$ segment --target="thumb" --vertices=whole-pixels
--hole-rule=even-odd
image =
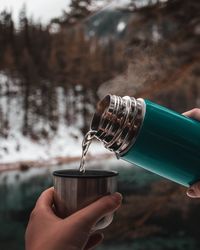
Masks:
[[[198,121],[200,121],[200,109],[199,108],[195,108],[191,110],[183,113],[183,115],[187,116]]]
[[[191,186],[187,191],[187,195],[192,198],[200,198],[200,181],[196,183]]]
[[[108,195],[101,198],[96,201],[88,206],[71,215],[71,216],[66,219],[70,219],[80,227],[85,228],[91,228],[96,222],[109,213],[116,211],[119,207],[121,203],[122,199],[122,195],[119,193],[113,193],[115,194]]]

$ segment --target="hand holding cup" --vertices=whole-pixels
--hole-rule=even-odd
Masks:
[[[54,182],[54,186],[55,190],[54,194],[55,208],[57,215],[62,218],[65,218],[82,209],[103,196],[116,192],[117,188],[117,177],[118,173],[114,171],[87,170],[84,174],[78,170],[61,170],[53,172]],[[93,227],[91,231],[95,231],[107,227],[112,221],[113,217],[113,213],[109,213],[98,221]]]

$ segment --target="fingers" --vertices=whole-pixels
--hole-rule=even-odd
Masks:
[[[118,193],[113,193],[115,194],[105,196],[101,198],[95,202],[86,207],[79,211],[69,217],[75,224],[75,220],[76,221],[78,226],[81,227],[86,228],[90,228],[98,221],[103,217],[109,213],[111,213],[118,209],[121,203],[122,199],[122,195]]]
[[[36,204],[35,208],[38,209],[43,209],[47,212],[49,212],[53,214],[54,214],[52,207],[53,203],[54,188],[52,187],[48,189],[43,192],[38,199],[36,203]]]
[[[196,120],[200,121],[200,109],[199,108],[195,108],[191,110],[183,113],[183,115],[187,116]]]
[[[187,195],[192,198],[199,198],[200,196],[200,182],[198,182],[194,184],[187,190]],[[196,108],[195,108],[191,110],[183,113],[183,115],[187,116],[196,120],[200,121],[200,109]]]
[[[192,198],[200,198],[200,182],[198,182],[194,184],[187,190],[187,195]]]
[[[91,235],[84,249],[84,250],[88,250],[91,249],[101,243],[104,237],[105,236],[101,233],[93,233],[95,234]]]

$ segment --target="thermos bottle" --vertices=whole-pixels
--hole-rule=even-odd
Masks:
[[[91,125],[91,130],[95,132],[95,137],[99,140],[103,142],[105,147],[111,151],[115,152],[117,157],[139,166],[150,171],[187,187],[199,180],[200,180],[200,122],[199,122],[145,99],[136,99],[132,97],[121,97],[113,95],[108,95],[98,103]]]

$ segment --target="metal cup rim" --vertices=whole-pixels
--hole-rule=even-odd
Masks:
[[[93,178],[91,179],[98,178],[105,178],[117,176],[119,173],[116,171],[98,170],[86,170],[85,174],[76,169],[69,169],[67,170],[58,170],[53,172],[53,176],[67,178]]]

